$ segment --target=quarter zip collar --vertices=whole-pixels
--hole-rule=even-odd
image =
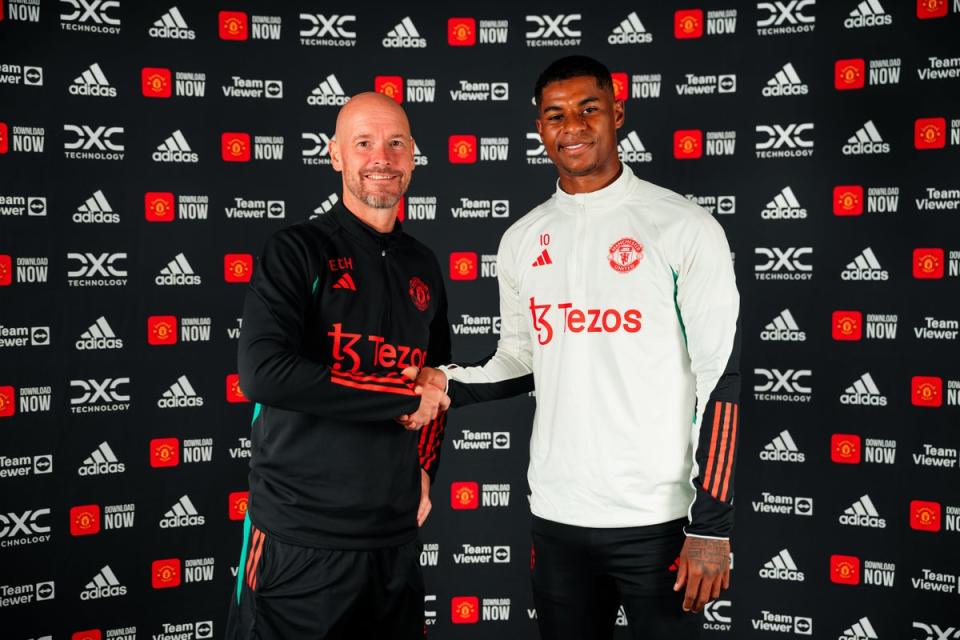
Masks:
[[[347,209],[341,199],[331,210],[328,215],[333,216],[340,226],[363,246],[379,253],[386,252],[403,243],[407,237],[403,231],[399,220],[395,222],[393,230],[387,233],[382,233],[369,226]]]
[[[574,208],[579,211],[584,211],[597,208],[604,209],[621,203],[626,196],[631,186],[637,179],[629,166],[625,163],[621,163],[622,171],[618,178],[604,188],[592,192],[573,194],[568,194],[561,189],[558,178],[556,186],[555,197],[558,203],[566,208]]]

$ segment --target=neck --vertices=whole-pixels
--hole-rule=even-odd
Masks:
[[[582,176],[565,175],[562,171],[559,175],[559,183],[560,187],[564,192],[569,194],[588,193],[602,189],[613,183],[622,174],[622,165],[618,157],[615,162],[597,172]]]
[[[396,207],[385,209],[371,207],[364,202],[354,196],[348,189],[344,189],[343,194],[343,204],[348,211],[368,226],[381,233],[388,233],[394,230],[396,219]]]

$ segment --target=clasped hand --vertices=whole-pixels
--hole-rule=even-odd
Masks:
[[[414,392],[421,397],[420,405],[415,413],[398,416],[395,420],[409,430],[418,430],[431,421],[437,418],[440,413],[446,411],[450,405],[450,399],[445,392],[446,384],[446,375],[441,371],[430,367],[420,370],[416,367],[408,367],[402,371],[402,375],[416,382]]]

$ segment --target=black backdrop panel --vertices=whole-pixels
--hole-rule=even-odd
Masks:
[[[476,277],[448,281],[456,359],[469,363],[494,349],[498,325],[494,257],[502,231],[554,190],[555,175],[536,139],[530,95],[536,75],[551,60],[574,51],[595,55],[613,70],[628,111],[619,150],[639,176],[691,197],[715,213],[729,235],[743,301],[744,385],[733,586],[703,617],[707,637],[956,638],[957,634],[960,371],[957,367],[960,167],[960,2],[875,0],[667,3],[521,6],[480,2],[450,6],[297,3],[163,3],[122,0],[0,0],[0,615],[5,639],[219,639],[237,567],[252,408],[236,390],[235,350],[249,261],[273,230],[327,210],[341,186],[326,152],[337,108],[349,95],[376,88],[402,99],[417,139],[418,165],[403,208],[406,229],[432,246],[443,264],[457,256],[476,261]],[[451,414],[431,517],[422,532],[427,626],[433,638],[534,638],[525,470],[534,399],[521,398]],[[453,508],[463,486],[476,493],[476,508]]]

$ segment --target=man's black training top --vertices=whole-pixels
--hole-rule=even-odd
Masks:
[[[340,204],[319,218],[280,230],[267,241],[251,281],[244,307],[238,357],[241,389],[256,404],[252,429],[249,514],[254,526],[288,543],[314,547],[365,549],[403,544],[416,538],[421,466],[434,479],[444,430],[444,415],[417,432],[406,430],[393,418],[416,411],[420,400],[400,371],[409,366],[435,365],[451,361],[451,342],[442,272],[432,251],[402,231],[399,221],[391,233],[377,233]]]

